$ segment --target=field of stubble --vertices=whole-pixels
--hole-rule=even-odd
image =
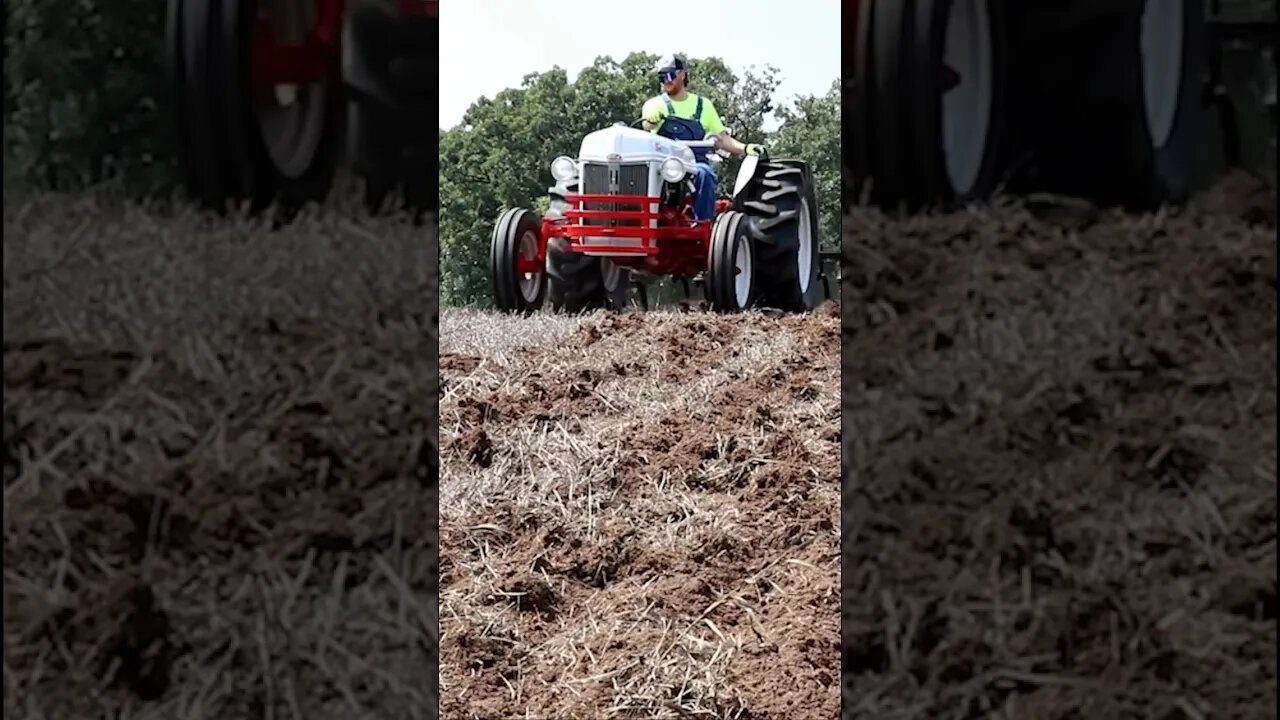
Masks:
[[[842,653],[844,718],[941,720],[980,718],[1275,718],[1276,650],[1276,197],[1247,180],[1232,177],[1184,213],[1129,217],[1081,208],[1016,205],[893,222],[866,212],[845,219],[842,349],[843,396]]]
[[[702,312],[661,312],[515,318],[471,311],[447,311],[441,322],[441,608],[442,716],[453,718],[720,718],[800,720],[836,717],[838,702],[838,307],[833,304],[808,317],[718,316]]]
[[[515,320],[459,310],[444,317],[442,387],[436,385],[433,234],[386,220],[373,227],[337,212],[280,231],[81,198],[52,197],[4,210],[5,713],[23,717],[425,717],[435,702],[434,396],[442,403],[441,703],[444,717],[832,717],[840,669],[846,718],[1270,717],[1275,685],[1275,199],[1235,180],[1180,215],[1144,217],[1015,205],[896,223],[865,213],[846,220],[841,404],[836,404],[835,312],[804,318],[715,318],[694,312]],[[835,583],[837,445],[844,445],[842,583]]]
[[[437,649],[435,393],[436,280],[435,231],[391,220],[363,223],[341,209],[318,213],[282,230],[83,197],[46,197],[4,210],[4,705],[6,717],[172,719],[262,717],[324,719],[435,717]]]

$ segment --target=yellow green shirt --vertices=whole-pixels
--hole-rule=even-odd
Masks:
[[[726,129],[714,105],[710,99],[704,97],[701,117],[699,121],[707,133],[724,133]],[[642,109],[642,118],[656,126],[668,113],[664,98],[660,95],[647,100]],[[697,106],[698,96],[692,93],[687,93],[685,98],[678,101],[671,97],[676,117],[688,119],[693,119]]]

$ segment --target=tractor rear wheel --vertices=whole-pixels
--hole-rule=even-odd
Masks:
[[[253,210],[260,210],[275,201],[292,210],[306,202],[323,200],[331,188],[341,145],[342,105],[336,52],[332,62],[318,64],[306,82],[281,78],[281,64],[276,57],[281,47],[299,45],[322,19],[315,0],[240,0],[232,3],[209,0],[169,0],[166,36],[168,74],[176,102],[179,156],[188,192],[206,207],[221,211],[247,200]]]
[[[740,312],[751,308],[756,298],[756,243],[749,229],[752,219],[744,213],[730,210],[718,215],[713,224],[705,282],[706,295],[712,309],[718,312]]]
[[[491,237],[490,271],[491,285],[496,306],[503,312],[522,313],[534,312],[541,308],[547,291],[547,277],[541,268],[533,270],[520,267],[536,260],[539,253],[540,237],[540,223],[532,212],[522,208],[512,208],[501,215]]]
[[[1201,140],[1205,121],[1203,76],[1207,65],[1208,37],[1201,0],[1144,0],[1132,3],[1083,3],[1063,9],[1037,3],[1021,6],[1020,34],[1026,44],[1017,121],[1037,162],[1033,186],[1139,210],[1186,201],[1219,159],[1214,156],[1220,150]]]
[[[605,291],[605,307],[614,310],[624,310],[631,304],[631,289],[634,284],[632,277],[631,269],[619,265],[607,258],[600,258],[602,280]]]
[[[600,309],[624,309],[629,303],[631,279],[630,269],[618,265],[606,258],[588,255],[572,250],[568,239],[562,237],[549,239],[547,252],[548,298],[554,310],[570,313],[577,313]]]
[[[438,18],[424,13],[403,14],[394,0],[348,0],[348,11],[344,34],[343,80],[351,98],[348,114],[348,148],[356,174],[364,180],[364,201],[371,212],[382,210],[397,191],[401,193],[405,205],[414,212],[438,208],[438,132],[429,131],[438,124],[431,116],[438,102]]]
[[[738,205],[749,218],[748,229],[754,239],[754,250],[759,259],[757,265],[760,271],[755,281],[758,288],[758,304],[790,312],[805,312],[813,310],[823,301],[819,272],[819,220],[814,177],[807,164],[797,160],[760,160],[740,196]]]

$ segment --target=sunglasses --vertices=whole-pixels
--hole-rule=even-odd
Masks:
[[[665,70],[658,73],[659,80],[664,83],[669,83],[674,81],[679,75],[680,71],[674,70]]]

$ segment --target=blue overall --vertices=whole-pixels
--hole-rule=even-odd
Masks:
[[[714,218],[717,183],[716,174],[707,161],[708,149],[697,148],[693,149],[697,165],[697,172],[695,178],[695,190],[693,207],[695,220],[709,220]],[[675,106],[665,92],[662,97],[668,112],[658,131],[659,135],[676,141],[696,141],[703,140],[706,134],[700,122],[702,110],[702,97],[698,98],[693,119],[675,117]]]

